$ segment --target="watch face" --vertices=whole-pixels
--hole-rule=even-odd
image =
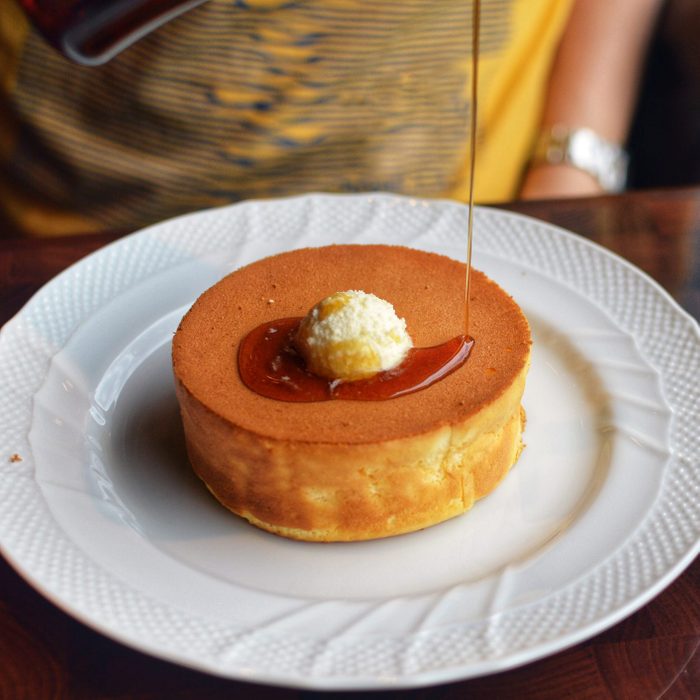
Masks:
[[[602,163],[601,156],[604,156],[597,142],[596,136],[592,131],[585,129],[575,130],[570,136],[569,145],[569,156],[573,164],[583,168],[596,170]]]
[[[623,190],[626,176],[627,162],[626,154],[621,148],[603,139],[590,129],[579,129],[572,132],[569,137],[568,158],[571,164],[588,172],[597,178],[602,187],[608,192]]]
[[[569,129],[562,125],[553,125],[550,130],[542,133],[535,149],[533,161],[547,163],[551,165],[566,163],[593,176],[606,192],[618,192],[623,190],[625,185],[628,161],[627,153],[621,147],[602,138],[594,131],[587,128]]]

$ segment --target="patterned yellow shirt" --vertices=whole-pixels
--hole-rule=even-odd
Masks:
[[[250,198],[281,196],[316,191],[345,192],[380,190],[432,197],[467,198],[472,4],[466,0],[210,0],[144,38],[104,66],[82,67],[63,58],[32,30],[15,3],[0,2],[0,212],[26,235],[45,235],[111,228],[134,229],[180,213]],[[482,0],[478,145],[476,187],[477,201],[498,201],[514,197],[538,122],[550,66],[570,8],[571,0]]]

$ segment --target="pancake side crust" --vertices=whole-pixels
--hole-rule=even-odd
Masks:
[[[358,541],[396,535],[428,527],[468,511],[476,501],[490,493],[506,475],[521,453],[525,415],[520,403],[528,367],[498,400],[458,425],[440,427],[430,433],[377,443],[357,444],[299,443],[262,438],[225,421],[188,395],[181,383],[178,388],[189,458],[196,473],[224,506],[258,527],[289,538],[311,541]]]

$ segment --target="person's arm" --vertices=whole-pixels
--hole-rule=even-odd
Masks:
[[[575,0],[570,19],[558,50],[552,70],[542,121],[543,131],[556,124],[572,128],[590,128],[606,140],[619,144],[624,144],[635,105],[638,85],[651,32],[662,0]],[[602,189],[594,177],[570,165],[552,165],[540,163],[531,165],[525,174],[520,196],[527,198],[565,197],[600,193]]]

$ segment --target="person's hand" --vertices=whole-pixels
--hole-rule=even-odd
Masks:
[[[520,193],[520,199],[539,199],[568,198],[599,195],[603,193],[603,189],[593,176],[572,166],[564,164],[556,165],[541,164],[529,168],[524,178]]]

